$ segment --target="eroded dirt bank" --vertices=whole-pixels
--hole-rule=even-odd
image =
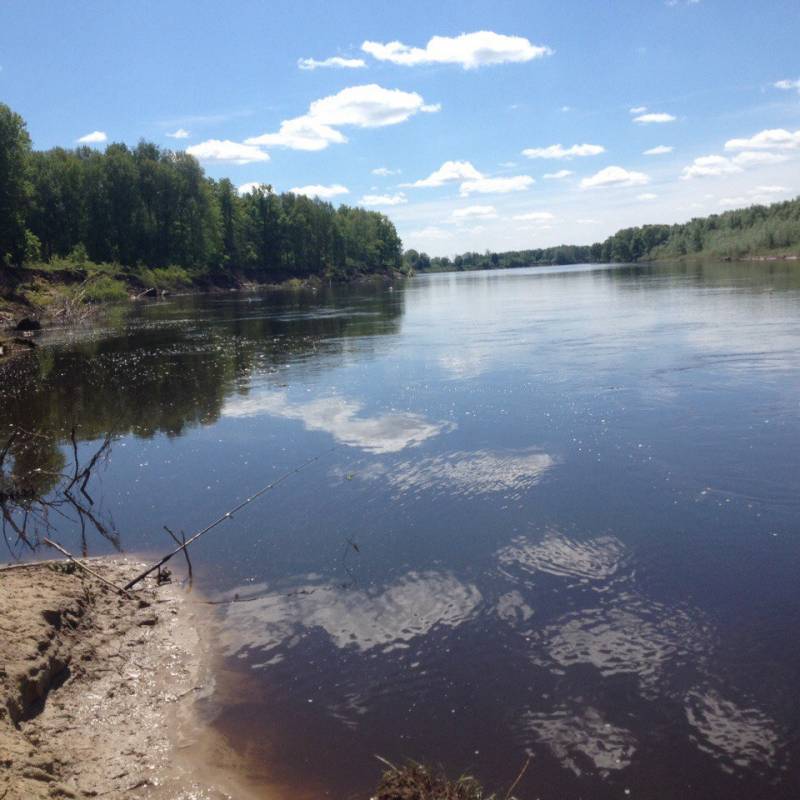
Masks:
[[[245,767],[197,716],[196,702],[213,691],[212,663],[208,647],[210,624],[203,605],[187,601],[186,593],[177,586],[145,582],[134,600],[123,598],[80,570],[70,571],[59,565],[0,568],[0,800],[38,800],[42,798],[248,798],[269,796],[245,785]],[[139,569],[138,562],[119,559],[91,561],[91,567],[119,585]]]

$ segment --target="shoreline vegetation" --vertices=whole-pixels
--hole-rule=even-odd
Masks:
[[[122,143],[109,144],[103,152],[87,146],[34,151],[23,118],[0,102],[0,330],[27,318],[69,326],[86,319],[99,304],[175,293],[255,288],[317,288],[325,283],[376,280],[390,281],[417,273],[596,263],[640,263],[667,259],[790,260],[800,259],[800,199],[717,214],[676,225],[648,225],[620,230],[602,242],[502,252],[468,252],[452,257],[432,257],[413,249],[404,251],[394,224],[385,214],[290,193],[276,194],[268,183],[237,190],[230,180],[209,178],[195,157],[141,140],[133,149]]]

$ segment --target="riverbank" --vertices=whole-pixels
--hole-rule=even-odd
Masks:
[[[2,800],[42,800],[46,798],[191,798],[210,800],[256,797],[238,778],[244,770],[230,749],[204,725],[197,710],[198,700],[211,694],[214,687],[213,659],[209,644],[213,624],[203,605],[188,602],[188,594],[176,585],[144,582],[133,600],[120,596],[93,577],[67,564],[0,567],[0,606],[3,610],[0,643],[0,793]],[[93,559],[91,567],[118,586],[138,571],[140,564],[127,559]]]
[[[22,320],[32,320],[35,325],[73,327],[90,319],[102,308],[112,303],[138,302],[173,295],[216,293],[236,291],[285,291],[306,289],[316,291],[328,284],[389,284],[407,276],[400,271],[367,272],[355,271],[330,277],[315,274],[299,275],[288,272],[260,273],[207,273],[192,275],[179,267],[127,270],[114,265],[102,264],[60,262],[52,265],[40,265],[17,268],[0,268],[0,331],[13,331]],[[0,342],[9,350],[15,349],[12,337],[6,335]]]

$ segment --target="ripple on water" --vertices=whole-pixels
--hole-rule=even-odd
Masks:
[[[611,535],[580,541],[550,530],[540,542],[533,542],[525,537],[518,537],[497,553],[498,562],[507,567],[518,567],[529,573],[543,572],[554,576],[577,579],[581,581],[600,582],[607,581],[615,576],[622,566],[625,555],[624,544]]]
[[[776,723],[755,707],[743,707],[725,698],[717,691],[707,686],[693,689],[686,695],[685,704],[686,717],[693,730],[692,740],[700,750],[711,756],[724,771],[731,773],[745,770],[750,771],[774,767],[778,756],[779,736]]]
[[[669,693],[672,680],[683,666],[695,674],[702,669],[711,644],[712,637],[709,628],[696,615],[678,608],[657,603],[634,594],[624,594],[614,600],[613,605],[587,609],[568,614],[542,631],[533,656],[534,663],[544,666],[555,664],[563,668],[585,663],[594,666],[604,678],[626,673],[637,677],[643,695],[650,696]]]
[[[278,648],[294,647],[314,630],[323,630],[338,649],[352,648],[361,652],[377,649],[387,652],[394,648],[407,646],[410,641],[429,632],[436,626],[456,627],[472,617],[481,603],[482,595],[474,585],[461,582],[451,574],[429,571],[408,573],[380,591],[347,589],[312,582],[296,586],[289,592],[271,592],[244,602],[233,602],[226,607],[222,626],[221,641],[226,655],[241,657],[257,652],[267,655]]]
[[[606,777],[613,771],[621,770],[630,765],[636,751],[636,739],[631,731],[608,722],[599,711],[591,707],[577,708],[562,706],[551,712],[526,712],[521,721],[522,734],[528,741],[531,735],[550,750],[563,766],[579,776],[585,771]]]

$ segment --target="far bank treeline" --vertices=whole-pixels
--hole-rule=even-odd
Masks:
[[[103,152],[87,147],[33,151],[23,118],[0,103],[0,268],[63,261],[116,264],[135,272],[136,268],[168,268],[193,280],[235,274],[264,279],[310,276],[343,277],[365,272],[382,272],[402,268],[402,245],[393,224],[384,214],[345,206],[334,208],[332,204],[289,193],[277,194],[264,184],[241,197],[229,179],[215,180],[207,177],[195,157],[142,141],[135,147],[112,143]]]
[[[766,206],[758,205],[695,219],[683,224],[669,225],[649,225],[621,230],[602,242],[583,246],[571,245],[496,253],[467,252],[452,258],[429,257],[412,249],[403,254],[406,266],[417,271],[434,271],[498,269],[543,265],[565,265],[583,263],[628,263],[664,259],[694,258],[739,259],[756,256],[800,254],[800,198]]]

